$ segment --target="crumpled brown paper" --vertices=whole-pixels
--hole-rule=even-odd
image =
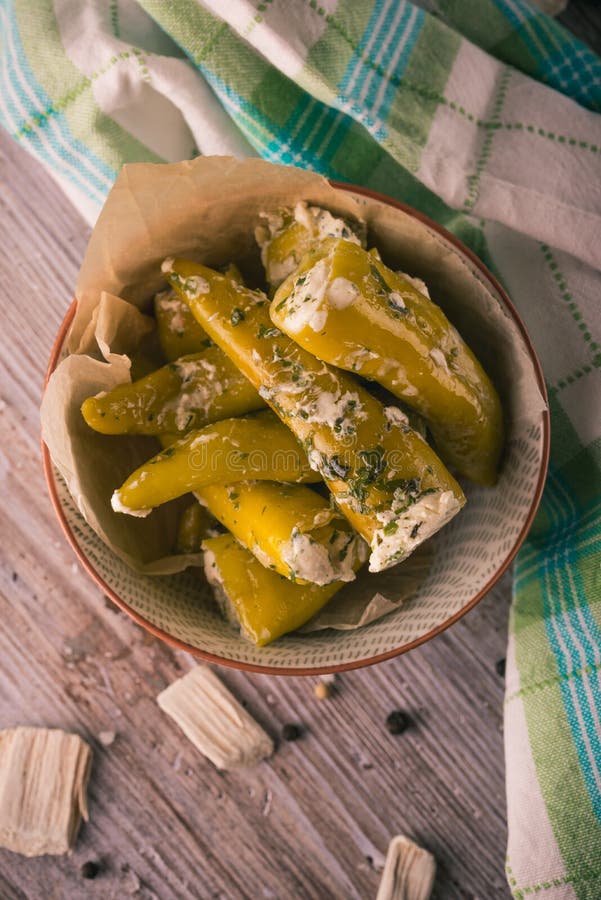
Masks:
[[[517,327],[465,260],[426,225],[399,210],[334,188],[321,175],[251,159],[241,161],[225,157],[203,157],[173,165],[137,164],[125,166],[110,193],[90,239],[76,287],[77,311],[66,341],[67,354],[48,381],[41,412],[44,439],[84,518],[108,546],[137,572],[169,574],[200,563],[200,554],[172,555],[180,502],[168,503],[144,519],[113,513],[109,497],[133,469],[159,449],[154,438],[100,435],[90,430],[79,414],[84,398],[130,380],[130,358],[153,325],[147,316],[154,293],[166,285],[160,268],[165,256],[183,255],[217,267],[235,260],[250,278],[262,279],[254,232],[259,214],[304,199],[351,218],[366,219],[372,244],[377,245],[388,264],[423,278],[493,377],[503,397],[508,378],[525,380],[505,409],[510,422],[527,418],[537,422],[544,403],[536,384],[524,374],[531,369],[522,344],[512,339]],[[429,553],[425,551],[378,577],[363,573],[311,623],[311,627],[355,628],[385,614],[414,593],[425,574]]]

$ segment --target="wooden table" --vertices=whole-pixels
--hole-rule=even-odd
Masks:
[[[0,600],[0,727],[28,724],[58,727],[80,733],[93,746],[95,759],[89,793],[91,821],[83,827],[72,856],[28,859],[0,850],[0,897],[5,898],[193,898],[317,898],[374,898],[389,838],[404,832],[435,853],[439,866],[434,896],[443,900],[509,897],[503,870],[506,833],[502,739],[503,680],[494,665],[504,657],[510,588],[508,576],[462,621],[430,643],[394,661],[338,677],[336,695],[322,702],[314,698],[312,678],[278,678],[221,670],[220,675],[275,739],[286,722],[303,724],[302,738],[292,744],[281,741],[273,759],[249,770],[223,775],[199,754],[156,706],[156,694],[195,663],[190,657],[149,636],[110,603],[79,567],[59,528],[47,495],[41,467],[38,412],[44,372],[52,342],[69,304],[89,230],[46,173],[4,134],[0,134],[0,479],[2,493]],[[594,42],[586,14],[600,25],[593,3],[580,2],[561,18]],[[411,714],[415,727],[394,737],[385,727],[386,716],[397,707]],[[91,859],[102,866],[94,881],[82,879],[80,867]],[[103,731],[115,731],[115,741],[107,748],[98,738]]]

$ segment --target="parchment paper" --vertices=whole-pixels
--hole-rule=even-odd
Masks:
[[[147,315],[155,292],[166,286],[159,267],[167,255],[183,255],[217,267],[236,260],[249,280],[262,281],[259,254],[253,237],[259,214],[304,199],[351,218],[365,218],[371,243],[379,247],[387,264],[425,279],[435,300],[441,304],[490,373],[500,391],[509,423],[524,420],[538,422],[545,403],[531,375],[531,364],[512,320],[461,256],[425,225],[403,212],[335,189],[321,176],[291,167],[276,166],[257,159],[237,160],[225,157],[205,157],[170,165],[141,164],[125,165],[108,197],[89,242],[77,283],[77,311],[66,342],[67,356],[59,363],[46,388],[41,413],[44,440],[82,515],[104,542],[136,571],[166,575],[201,562],[200,554],[172,555],[180,502],[168,503],[143,520],[112,512],[110,495],[138,465],[157,451],[154,438],[98,435],[86,425],[80,413],[81,402],[89,396],[130,379],[131,358],[154,325]],[[414,593],[428,567],[430,555],[427,550],[377,577],[363,573],[307,627],[354,629],[389,612]],[[509,379],[520,382],[520,390],[508,393]]]

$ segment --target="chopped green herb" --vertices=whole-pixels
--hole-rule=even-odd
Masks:
[[[371,450],[361,451],[357,454],[365,464],[359,469],[358,474],[366,485],[374,482],[383,471],[386,465],[384,458],[384,448],[379,446]]]
[[[341,461],[338,455],[333,455],[332,457],[328,458],[322,455],[321,462],[321,471],[326,479],[339,479],[345,481],[348,477],[351,467],[351,466]]]
[[[350,545],[350,538],[349,540],[345,546],[341,549],[338,555],[338,557],[339,561],[343,561],[346,557],[348,553]]]
[[[258,329],[257,336],[259,338],[278,337],[282,335],[282,332],[278,328],[274,326],[270,327],[266,327],[265,325],[261,324]]]
[[[396,533],[398,529],[398,525],[396,521],[391,521],[384,527],[383,532],[386,536],[392,535]]]
[[[246,318],[245,314],[243,310],[237,307],[235,307],[232,311],[230,318],[231,324],[235,326],[239,325]]]
[[[387,480],[385,483],[387,490],[399,490],[406,494],[413,495],[420,493],[421,480],[418,478],[398,478]]]
[[[424,523],[420,522],[414,525],[409,536],[413,539],[417,537],[420,527]]]
[[[370,267],[370,271],[375,281],[378,283],[379,287],[387,293],[391,290],[378,268],[372,264]]]

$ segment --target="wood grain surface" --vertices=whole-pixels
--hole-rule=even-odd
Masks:
[[[89,792],[90,816],[71,855],[28,860],[0,849],[0,898],[16,898],[247,898],[359,898],[374,898],[388,841],[397,832],[409,835],[436,855],[438,870],[434,897],[443,900],[509,897],[503,871],[506,835],[502,735],[503,680],[494,666],[504,655],[510,592],[509,575],[461,622],[425,646],[386,664],[340,676],[332,699],[319,701],[313,694],[315,679],[267,677],[220,669],[220,675],[279,744],[273,758],[251,770],[222,774],[198,753],[156,705],[156,695],[195,662],[147,634],[107,601],[78,565],[57,524],[45,489],[40,458],[39,408],[44,372],[53,340],[69,304],[89,230],[46,173],[4,134],[0,134],[0,689],[0,727],[27,724],[59,727],[79,733],[94,747],[94,762]],[[388,733],[384,720],[394,708],[409,712],[414,725],[398,737]],[[289,721],[302,725],[302,737],[293,743],[278,740],[281,727]],[[90,859],[101,865],[94,881],[82,879],[81,865]],[[98,738],[103,731],[115,731],[115,741],[107,748]],[[575,10],[586,12],[588,3],[573,3]]]

